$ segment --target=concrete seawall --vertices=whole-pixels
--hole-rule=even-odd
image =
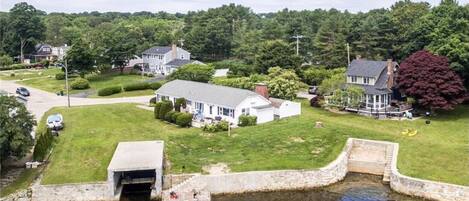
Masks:
[[[397,167],[397,156],[399,147],[397,143],[349,138],[339,157],[327,166],[316,170],[295,170],[261,171],[224,174],[220,175],[197,175],[163,192],[162,196],[164,201],[190,201],[194,200],[194,194],[198,201],[210,201],[210,194],[239,193],[261,191],[289,190],[300,189],[314,188],[332,184],[342,180],[348,172],[354,172],[383,175],[383,181],[389,182],[392,189],[400,193],[436,200],[459,201],[469,201],[469,187],[425,180],[408,177],[399,173]],[[178,198],[171,198],[170,194],[172,191],[176,194]]]

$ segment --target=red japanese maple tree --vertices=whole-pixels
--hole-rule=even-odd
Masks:
[[[415,98],[420,106],[434,110],[437,109],[452,110],[455,106],[463,101],[466,90],[461,79],[449,66],[448,59],[443,56],[437,56],[425,50],[421,50],[411,55],[402,62],[399,69],[397,79],[397,84],[400,90],[406,94],[404,95]]]

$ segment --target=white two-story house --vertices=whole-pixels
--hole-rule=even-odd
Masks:
[[[190,53],[184,49],[180,48],[173,44],[172,46],[157,46],[147,49],[142,54],[143,63],[149,68],[147,70],[153,73],[157,74],[168,75],[174,71],[179,67],[191,63],[202,63],[194,60],[190,60]]]
[[[346,74],[347,78],[346,82],[350,85],[354,85],[361,86],[364,90],[365,94],[363,98],[364,105],[366,109],[374,109],[378,110],[383,109],[390,106],[393,95],[394,84],[395,74],[397,72],[398,66],[397,62],[393,62],[392,60],[382,61],[374,61],[359,59],[357,59],[352,61],[347,70]]]

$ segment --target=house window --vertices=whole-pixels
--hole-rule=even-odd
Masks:
[[[209,113],[212,114],[212,110],[213,106],[209,106]]]
[[[247,115],[251,114],[250,113],[250,108],[243,108],[242,110],[242,114]]]
[[[195,109],[200,111],[203,112],[204,107],[203,103],[195,102]]]
[[[364,84],[369,84],[370,78],[368,77],[364,77],[363,80]]]
[[[234,110],[232,109],[222,107],[218,107],[218,115],[220,115],[234,117]]]
[[[356,83],[357,81],[357,76],[351,76],[351,81],[352,83]]]
[[[186,100],[186,105],[190,105],[189,106],[191,105],[191,100]]]
[[[164,101],[165,100],[169,100],[169,96],[161,96],[161,100]]]

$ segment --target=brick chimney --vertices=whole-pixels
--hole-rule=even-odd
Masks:
[[[176,44],[172,44],[172,50],[171,51],[173,61],[175,59],[177,59],[177,48]]]
[[[255,92],[260,95],[266,98],[266,99],[270,99],[269,98],[268,88],[266,84],[262,83],[257,83],[255,87]]]
[[[394,67],[392,59],[388,59],[387,62],[387,74],[388,78],[387,83],[387,88],[390,89],[393,87],[394,83]]]

